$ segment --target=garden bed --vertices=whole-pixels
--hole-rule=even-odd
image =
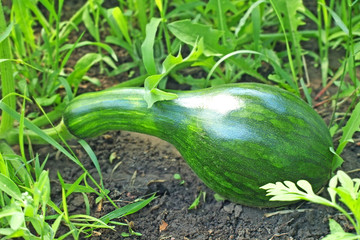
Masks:
[[[150,196],[153,192],[157,192],[157,198],[141,211],[123,219],[132,222],[134,231],[142,233],[142,237],[131,236],[130,239],[200,239],[281,239],[312,240],[319,239],[329,233],[328,219],[332,218],[342,223],[345,230],[351,231],[349,223],[333,209],[304,202],[281,208],[263,209],[248,207],[232,203],[228,201],[215,201],[214,192],[201,183],[173,146],[159,139],[145,135],[122,131],[124,132],[111,132],[89,142],[95,152],[101,165],[106,188],[110,190],[110,197],[121,206],[140,198]],[[56,173],[58,170],[67,181],[72,182],[77,179],[82,172],[73,162],[53,152],[47,166],[51,172],[53,195],[54,199],[60,199],[61,192]],[[343,156],[345,160],[343,170],[352,170],[360,167],[360,147],[352,143],[344,152]],[[128,232],[127,227],[117,227],[115,232],[111,230],[101,230],[98,237],[94,236],[90,239],[121,239],[121,232]],[[70,213],[85,213],[83,198],[79,196],[68,199]],[[98,205],[92,204],[92,213],[96,216],[101,216],[115,209],[108,203],[104,203],[100,210]],[[201,200],[197,209],[187,210],[198,195],[200,191],[206,192],[206,201]],[[89,158],[83,157],[82,161],[90,173],[97,174]],[[87,156],[79,146],[75,148],[79,156]],[[184,183],[174,178],[174,174],[180,174]],[[41,152],[47,153],[52,151],[45,147]],[[360,177],[359,173],[352,173],[351,177]]]
[[[155,195],[155,199],[142,209],[132,214],[115,220],[125,224],[116,226],[114,230],[98,228],[92,232],[90,239],[163,239],[175,240],[216,239],[222,240],[233,239],[243,240],[248,239],[287,239],[305,240],[320,239],[329,233],[329,219],[335,219],[346,232],[354,232],[353,226],[343,215],[331,208],[305,202],[298,202],[286,207],[276,208],[258,208],[245,206],[221,199],[210,189],[205,186],[193,172],[179,153],[172,145],[158,138],[138,133],[123,131],[111,131],[101,136],[86,140],[94,153],[100,165],[105,189],[109,190],[109,196],[118,208]],[[111,52],[94,44],[85,45],[74,50],[63,69],[57,69],[60,76],[74,81],[64,86],[55,81],[60,87],[53,92],[59,95],[59,101],[63,101],[72,94],[79,95],[83,93],[105,89],[124,82],[142,74],[146,77],[149,73],[146,65],[136,66],[144,61],[139,55],[141,42],[131,33],[132,46],[136,57],[132,56],[123,48],[105,40],[105,36],[116,37],[106,18],[98,23],[99,31],[99,42],[108,44]],[[67,157],[56,148],[49,145],[33,145],[28,154],[38,153],[41,160],[48,158],[45,167],[49,172],[51,184],[51,200],[70,215],[85,214],[90,210],[90,215],[99,218],[115,210],[114,206],[106,200],[96,201],[98,195],[94,193],[86,193],[89,204],[81,193],[72,193],[67,198],[67,210],[64,206],[64,184],[60,182],[59,178],[70,184],[75,182],[84,173],[82,168]],[[306,75],[305,80],[309,80],[308,89],[312,89],[311,96],[316,110],[328,124],[333,114],[332,100],[328,98],[337,94],[338,86],[333,85],[318,99],[313,99],[324,87],[319,60],[319,47],[315,38],[309,40],[304,37],[302,49],[307,54],[294,72],[292,77],[289,69],[285,70],[285,75],[294,81],[299,94],[306,100],[306,93],[296,77]],[[285,80],[276,83],[276,77],[280,76],[272,62],[257,59],[253,56],[246,56],[245,66],[238,62],[235,69],[245,71],[241,74],[233,73],[231,64],[220,66],[219,75],[213,74],[214,85],[224,77],[235,76],[236,82],[267,82],[270,73],[275,80],[269,84],[284,86],[295,92]],[[203,81],[207,76],[209,69],[199,67],[181,69],[180,77],[192,79],[190,85],[176,81],[176,74],[168,76],[167,88],[181,90],[199,87],[195,81]],[[351,178],[360,177],[360,149],[359,132],[353,137],[357,141],[348,144],[342,155],[344,162],[341,169],[349,172]],[[85,54],[97,52],[98,56],[102,54],[116,55],[116,69],[120,74],[109,74],[114,69],[99,60],[97,64],[89,65],[88,71],[82,75],[75,67]],[[83,147],[75,140],[70,140],[68,143],[87,171],[99,182],[98,170]],[[69,43],[94,41],[94,33],[90,33],[91,24],[85,25],[83,20],[66,38]],[[286,44],[282,39],[269,44],[274,49],[265,49],[277,57],[281,67],[290,68],[289,60],[297,54],[290,53],[290,58],[286,59]],[[344,58],[345,52],[340,46],[329,50],[328,78],[342,66],[339,60]],[[67,1],[63,8],[63,19],[70,19],[76,11],[89,1]],[[160,47],[155,63],[160,66],[170,48],[165,46],[168,39],[159,37],[157,44],[150,47]],[[194,46],[185,42],[175,32],[173,38],[184,46],[181,50],[171,45],[186,58]],[[306,17],[307,24],[300,26],[298,30],[316,30],[317,25]],[[104,1],[102,13],[124,1]],[[307,8],[315,15],[318,6],[312,1],[303,1]],[[348,99],[340,107],[339,112],[344,113],[350,105],[351,97],[345,94]],[[69,233],[69,229],[64,223],[56,234],[58,236]],[[36,105],[27,105],[26,114],[38,111]],[[88,81],[81,81],[84,77],[95,79],[101,84],[96,85]],[[19,156],[22,154],[20,145],[14,145],[14,150]],[[265,31],[280,27],[275,25],[268,26],[264,24]],[[35,26],[34,35],[41,40],[39,29]],[[79,75],[78,81],[70,75],[77,70]],[[128,11],[125,15],[134,26],[141,23],[131,21]],[[220,52],[209,62],[214,64],[217,57],[224,56]],[[54,102],[45,107],[46,112],[58,103]],[[131,63],[128,70],[120,71],[122,66]],[[97,10],[89,5],[93,15],[87,17],[94,17]],[[339,132],[333,139],[336,146],[339,140]],[[346,76],[344,81],[351,84],[353,79]],[[252,41],[244,40],[248,47],[252,48]],[[319,194],[329,199],[326,190]],[[256,69],[247,69],[247,64],[256,66]],[[299,70],[306,69],[306,74],[299,74]],[[159,20],[159,32],[164,30]],[[50,14],[42,7],[45,17]],[[49,69],[45,68],[41,73],[45,75]],[[27,84],[22,74],[19,79]],[[85,32],[80,41],[79,36],[80,32]],[[52,208],[50,215],[57,216]],[[251,21],[256,24],[256,14]],[[289,43],[297,44],[293,38]],[[153,10],[157,12],[157,7],[153,5]],[[116,41],[122,40],[127,44],[120,36]],[[73,239],[74,234],[66,239]],[[175,68],[181,64],[170,66]],[[352,90],[349,86],[347,94]],[[60,116],[55,122],[60,122]],[[85,233],[80,236],[85,239]],[[53,218],[48,221],[54,223]]]
[[[217,201],[214,197],[214,192],[205,186],[192,171],[178,152],[172,145],[155,137],[142,134],[123,131],[114,131],[93,139],[89,139],[89,143],[98,158],[104,178],[105,188],[111,191],[109,195],[120,207],[130,203],[139,198],[146,198],[156,193],[157,198],[139,212],[124,218],[120,221],[130,223],[134,231],[141,233],[142,237],[131,236],[130,239],[245,239],[299,239],[320,239],[329,233],[329,218],[335,219],[343,225],[345,231],[352,231],[351,226],[346,219],[333,209],[305,202],[300,202],[287,207],[263,209],[244,206],[226,201]],[[58,170],[67,182],[74,182],[82,173],[80,168],[65,157],[46,147],[39,150],[43,157],[50,152],[50,158],[47,164],[52,180],[53,198],[61,200],[61,188],[56,176]],[[360,147],[358,143],[350,143],[342,154],[345,161],[342,168],[346,171],[360,168]],[[121,239],[123,231],[128,233],[128,227],[116,227],[116,231],[108,230],[101,230],[90,239]],[[96,170],[88,156],[82,148],[74,142],[72,146],[90,173],[96,176]],[[72,214],[85,212],[83,199],[81,195],[75,195],[68,199],[69,209]],[[115,209],[111,204],[105,202],[98,206],[93,199],[92,214],[99,217]],[[310,68],[310,78],[315,87],[320,85],[319,73],[316,68]],[[332,109],[321,106],[317,110],[327,122],[330,117]],[[206,192],[205,200],[201,198],[200,203],[196,209],[188,209],[195,199],[199,196],[200,192]],[[350,173],[350,177],[360,177],[360,172]],[[175,174],[181,175],[181,179],[174,179]],[[324,192],[323,196],[328,197]]]

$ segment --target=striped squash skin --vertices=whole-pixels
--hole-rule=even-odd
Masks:
[[[80,138],[94,137],[110,130],[128,130],[153,135],[172,143],[179,151],[192,169],[206,185],[229,200],[249,206],[272,207],[289,204],[285,202],[270,202],[264,190],[258,188],[267,183],[287,180],[295,182],[303,178],[311,183],[316,192],[330,179],[333,154],[329,150],[333,145],[328,129],[321,117],[308,105],[293,94],[275,87],[253,83],[241,83],[225,85],[201,90],[180,92],[176,100],[156,102],[150,109],[143,99],[144,89],[136,88],[116,89],[84,94],[74,99],[67,108],[63,116],[65,124],[72,134]]]

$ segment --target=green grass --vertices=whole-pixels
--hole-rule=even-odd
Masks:
[[[67,211],[67,197],[74,193],[81,193],[87,203],[87,194],[95,194],[99,199],[108,199],[108,192],[102,181],[96,182],[66,144],[66,140],[73,138],[61,121],[62,113],[67,103],[78,94],[81,84],[85,82],[100,86],[100,78],[121,78],[125,75],[128,80],[119,84],[114,82],[114,87],[144,86],[149,107],[156,102],[176,98],[176,93],[166,91],[169,81],[187,85],[190,89],[195,89],[236,82],[248,78],[267,84],[277,85],[302,97],[311,105],[327,95],[323,103],[333,111],[329,125],[332,135],[340,135],[340,145],[336,151],[338,157],[358,130],[359,103],[359,80],[356,74],[360,57],[360,10],[358,1],[318,1],[314,12],[306,8],[301,0],[281,1],[180,0],[130,1],[119,0],[117,5],[107,8],[102,0],[88,0],[70,16],[64,14],[65,1],[61,0],[55,4],[51,1],[14,0],[9,7],[0,6],[0,72],[1,76],[0,171],[0,178],[8,183],[9,188],[0,189],[0,233],[36,240],[39,235],[50,239],[55,236],[61,223],[66,223],[70,230],[58,240],[70,235],[76,238],[97,228],[113,228],[114,224],[127,224],[114,222],[115,218],[138,210],[146,205],[151,199],[134,203],[129,211],[116,209],[112,215],[98,219],[91,218],[89,208],[86,215],[70,216]],[[82,168],[83,174],[73,183],[67,183],[58,175],[63,189],[62,206],[56,206],[49,197],[49,177],[44,168],[45,159],[40,159],[35,153],[31,153],[31,144],[46,144],[54,146]],[[321,71],[321,91],[314,98],[312,80],[306,74],[311,63]],[[94,153],[86,142],[81,140],[79,144],[83,147],[101,176],[101,168]],[[335,69],[330,66],[331,51],[345,52],[339,60],[340,67]],[[305,42],[317,43],[318,49],[304,49]],[[20,145],[20,155],[13,154],[10,145]],[[85,51],[75,62],[69,61],[78,51]],[[98,78],[88,75],[89,70],[99,71]],[[338,90],[336,94],[328,95],[327,91],[330,87]],[[119,49],[126,52],[125,61],[120,58]],[[52,209],[57,213],[48,217],[48,209]],[[335,165],[340,166],[343,160],[339,156]],[[307,29],[305,22],[312,23],[313,29]],[[266,75],[260,73],[263,68],[269,69]],[[87,185],[90,180],[97,190]],[[130,229],[128,234],[138,234]],[[60,123],[52,127],[53,122]],[[39,188],[44,194],[38,194]]]

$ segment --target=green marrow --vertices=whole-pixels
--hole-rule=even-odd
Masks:
[[[241,83],[225,85],[199,90],[179,92],[176,100],[156,102],[150,109],[144,99],[145,90],[141,88],[129,88],[108,90],[83,94],[70,102],[63,116],[65,125],[74,136],[81,138],[95,137],[111,130],[128,130],[156,136],[173,144],[182,155],[192,169],[205,184],[219,194],[232,201],[249,206],[272,207],[288,204],[284,202],[270,202],[265,191],[258,188],[264,184],[287,180],[295,182],[303,178],[311,183],[316,192],[330,179],[333,155],[329,150],[333,145],[328,129],[323,120],[308,104],[289,92],[272,86],[253,83]]]

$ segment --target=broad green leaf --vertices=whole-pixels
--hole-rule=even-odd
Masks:
[[[42,171],[38,180],[34,185],[34,200],[35,206],[38,206],[40,202],[41,205],[46,205],[47,203],[50,199],[50,180],[48,175],[48,171]]]
[[[25,237],[29,237],[29,232],[26,230],[22,228],[20,228],[16,230],[12,230],[11,233],[7,234],[4,234],[5,237],[6,235],[6,239],[19,239],[17,238],[24,239]],[[1,236],[1,232],[0,233]],[[1,228],[0,230],[1,231]]]
[[[342,228],[340,224],[338,223],[333,219],[329,219],[329,225],[330,231],[332,234],[337,233],[343,233],[345,232]]]
[[[34,217],[37,213],[38,207],[40,206],[36,206],[36,209],[35,206],[34,208],[35,204],[26,204],[24,210],[23,210],[25,217]]]
[[[148,21],[147,16],[147,12],[149,8],[149,4],[151,5],[150,1],[144,0],[137,0],[134,2],[135,6],[137,15],[138,24],[139,23],[142,35],[143,36],[145,36],[146,25]]]
[[[112,12],[112,15],[116,22],[118,26],[126,41],[131,45],[131,39],[129,35],[128,27],[128,23],[122,11],[119,7],[115,7]]]
[[[347,143],[352,141],[352,138],[355,132],[360,131],[360,103],[357,103],[349,119],[344,127],[342,128],[343,132],[343,133],[340,140],[339,141],[339,145],[336,151],[337,154],[340,155],[347,144]]]
[[[0,215],[0,219],[3,218],[5,218],[13,215],[19,212],[21,212],[21,208],[20,206],[16,206],[17,203],[13,202],[13,203],[7,206],[5,206],[2,210],[1,208]]]
[[[9,223],[10,227],[14,230],[18,230],[21,226],[22,227],[25,221],[24,215],[23,212],[19,211],[18,211],[16,212],[15,212],[11,215]]]
[[[181,41],[194,47],[197,44],[198,40],[202,38],[204,42],[204,55],[209,56],[220,56],[227,53],[229,50],[219,44],[219,39],[224,33],[221,31],[214,29],[210,26],[202,24],[194,23],[189,20],[178,20],[180,21],[173,22],[168,25],[169,30]]]
[[[0,34],[0,43],[5,39],[8,37],[11,32],[13,27],[13,23],[10,23],[8,27]]]
[[[293,201],[304,200],[323,205],[328,206],[334,206],[331,202],[326,199],[316,195],[317,194],[313,193],[311,185],[304,180],[300,180],[300,187],[304,188],[307,192],[302,191],[298,189],[296,185],[292,182],[288,181],[284,181],[285,185],[279,181],[275,184],[270,183],[265,185],[259,188],[267,190],[267,196],[273,196],[269,201]]]
[[[329,187],[331,188],[335,188],[337,186],[338,182],[338,176],[336,175],[332,177],[329,182]]]
[[[157,73],[155,61],[154,56],[154,45],[157,29],[162,19],[158,18],[152,18],[150,22],[146,25],[146,36],[144,41],[142,45],[141,44],[141,49],[143,61],[146,70],[147,70],[148,74],[152,75]]]
[[[334,189],[339,197],[339,200],[346,205],[349,210],[354,214],[355,218],[355,219],[359,219],[359,201],[353,198],[352,193],[347,189],[341,186]]]
[[[336,199],[336,194],[337,194],[335,190],[334,190],[336,187],[338,183],[338,176],[336,175],[332,177],[329,182],[329,187],[327,189],[329,193],[331,201],[331,202],[335,203]]]
[[[177,98],[177,95],[174,93],[166,92],[156,88],[155,88],[150,91],[146,91],[145,94],[144,98],[147,103],[149,108],[152,107],[152,106],[155,102],[168,100],[172,100]]]
[[[315,195],[315,193],[314,193],[311,185],[308,181],[304,180],[299,180],[297,183],[297,185],[307,192],[308,194]]]
[[[332,233],[328,235],[321,239],[324,240],[358,240],[360,237],[360,235],[356,235],[352,233],[342,232],[335,232],[337,233]]]
[[[21,201],[22,199],[21,191],[20,190],[14,182],[8,177],[0,173],[0,190],[4,192],[11,197],[17,200]]]
[[[195,78],[192,76],[191,75],[185,76],[179,75],[181,76],[174,76],[176,77],[176,81],[180,83],[181,84],[186,84],[192,86],[192,89],[199,89],[203,88],[206,84],[206,79],[204,78]]]
[[[335,221],[336,220],[330,218],[329,221],[330,232],[333,233],[341,232],[341,233],[345,232],[344,229],[342,229],[341,225]]]
[[[345,188],[348,193],[351,194],[354,199],[356,199],[356,196],[352,194],[354,194],[354,183],[352,179],[344,172],[340,170],[337,173],[339,183],[340,181],[341,186]]]
[[[162,73],[168,73],[176,66],[182,63],[183,61],[182,55],[179,52],[178,56],[174,56],[170,54],[167,56],[163,63],[163,68]]]
[[[341,156],[337,154],[335,150],[334,151],[333,147],[330,147],[330,151],[334,154],[332,162],[332,172],[336,172],[334,171],[339,168],[342,164],[344,161]]]
[[[204,39],[200,37],[193,47],[192,51],[190,53],[184,60],[184,61],[189,62],[197,62],[201,55],[203,55],[204,51]],[[180,52],[179,53],[180,55]]]
[[[89,10],[89,8],[86,8],[83,13],[82,18],[84,24],[93,38],[96,39],[97,39],[97,30],[94,22],[90,15]]]
[[[15,232],[13,229],[9,228],[0,228],[0,236],[9,236]],[[21,234],[20,236],[22,236]]]
[[[74,68],[74,70],[68,77],[68,81],[70,84],[74,84],[76,87],[80,83],[84,76],[92,66],[100,61],[101,61],[102,57],[100,54],[96,53],[87,53],[82,57],[78,60]]]
[[[284,181],[285,186],[288,188],[288,191],[298,192],[298,190],[296,184],[290,181]]]
[[[174,56],[169,54],[164,61],[162,66],[163,68],[161,74],[156,74],[148,76],[145,80],[144,84],[145,90],[145,94],[144,98],[150,108],[156,101],[171,100],[177,98],[177,94],[162,91],[156,88],[159,84],[161,80],[167,76],[172,70],[182,64],[186,63],[190,63],[197,60],[201,55],[203,51],[201,39],[194,47],[190,54],[184,59],[179,51],[178,56]]]
[[[48,226],[48,224],[43,222],[41,218],[40,218],[38,214],[37,216],[33,217],[27,217],[27,222],[30,222],[33,228],[37,234],[37,235],[41,235],[42,239],[51,239],[48,234],[50,233],[46,231]]]
[[[147,91],[151,91],[152,89],[156,88],[158,84],[161,80],[163,78],[164,74],[155,74],[157,75],[152,75],[150,76],[145,79],[144,86]]]
[[[55,101],[60,99],[60,95],[59,94],[55,94],[49,97],[37,97],[36,99],[37,103],[41,106],[49,106],[55,103]]]

